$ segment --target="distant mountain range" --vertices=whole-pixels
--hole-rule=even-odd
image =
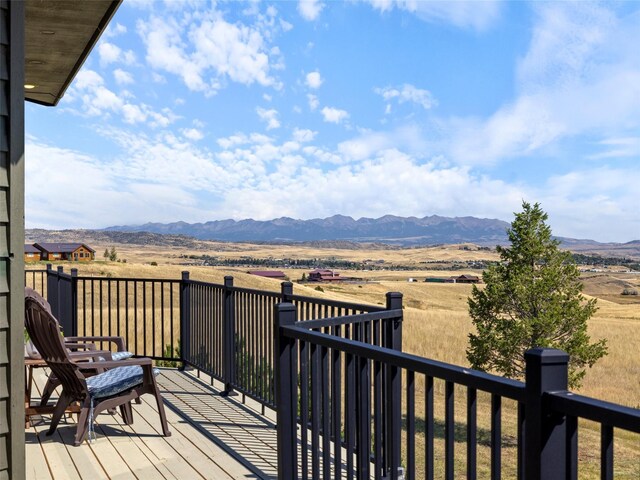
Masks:
[[[325,219],[297,220],[284,217],[268,221],[244,220],[239,221],[227,220],[190,224],[185,222],[167,223],[151,223],[135,226],[115,226],[99,230],[57,230],[27,229],[26,234],[28,242],[91,242],[101,244],[120,243],[125,244],[169,246],[180,246],[197,250],[210,248],[206,241],[217,241],[227,243],[228,247],[218,244],[215,249],[233,248],[232,242],[286,244],[293,243],[322,248],[359,249],[395,248],[449,244],[471,243],[481,246],[493,247],[498,244],[508,245],[506,233],[509,223],[500,220],[469,217],[452,217],[431,216],[420,218],[387,215],[377,219],[363,218],[356,220],[348,216],[336,215]],[[586,253],[631,258],[640,258],[640,240],[623,243],[603,243],[592,240],[558,237],[563,247],[577,253]]]
[[[190,224],[185,222],[167,223],[148,223],[136,226],[119,226],[107,227],[107,231],[144,232],[185,235],[204,240],[214,240],[236,242],[294,242],[331,241],[372,242],[406,246],[448,243],[473,243],[481,245],[494,245],[506,242],[506,229],[509,223],[495,219],[483,219],[472,217],[453,217],[429,216],[422,218],[387,215],[376,219],[370,218],[361,218],[356,220],[349,216],[335,215],[324,219],[298,220],[286,217],[265,221],[249,219],[237,221],[233,220],[224,220]]]

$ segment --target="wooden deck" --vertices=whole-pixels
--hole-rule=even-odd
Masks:
[[[276,478],[277,474],[276,432],[272,414],[269,419],[241,402],[241,397],[221,397],[217,389],[209,385],[208,379],[199,379],[190,373],[163,368],[158,380],[163,395],[172,436],[166,438],[161,435],[160,423],[153,397],[145,394],[141,405],[134,405],[134,424],[129,426],[123,424],[119,415],[101,414],[96,421],[97,441],[74,447],[75,419],[70,416],[51,437],[45,435],[50,420],[48,416],[34,417],[33,426],[26,431],[26,455],[27,479],[238,479]],[[37,398],[44,381],[44,369],[36,370],[33,396]]]

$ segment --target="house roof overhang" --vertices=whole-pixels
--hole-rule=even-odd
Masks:
[[[57,105],[115,13],[122,0],[93,0],[89,1],[67,0],[52,1],[48,0],[25,0],[25,85],[34,85],[31,89],[25,89],[25,100],[48,106]]]

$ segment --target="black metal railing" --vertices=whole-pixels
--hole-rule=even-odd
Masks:
[[[466,390],[465,460],[466,478],[483,478],[478,472],[478,393],[485,392],[490,396],[489,469],[491,479],[503,478],[502,406],[505,399],[517,403],[515,477],[528,480],[578,479],[578,418],[594,421],[601,424],[600,479],[614,479],[613,458],[614,427],[640,434],[640,411],[574,394],[568,391],[568,354],[554,349],[534,349],[526,353],[526,383],[404,353],[389,347],[390,334],[402,321],[402,309],[318,321],[298,322],[295,307],[289,303],[275,306],[276,322],[275,342],[277,355],[276,374],[279,478],[433,479],[435,475],[451,480],[461,475],[455,454],[456,438],[455,391]],[[443,456],[434,454],[434,380],[444,381]],[[376,322],[395,316],[393,324],[387,323],[386,345],[372,345],[367,340],[373,337],[386,338]],[[416,386],[419,382],[424,393],[424,408],[419,419],[417,414]],[[423,425],[424,445],[420,453],[416,446],[416,424]],[[351,328],[351,336],[343,337],[333,333],[339,328]],[[424,456],[424,467],[419,473],[416,468],[416,459]]]
[[[383,310],[381,306],[348,303],[298,295],[294,295],[292,283],[282,282],[280,291],[263,291],[234,286],[232,277],[226,277],[222,285],[190,279],[188,272],[183,272],[181,279],[153,279],[79,276],[76,268],[66,274],[61,266],[54,269],[47,264],[47,270],[41,271],[45,278],[46,296],[67,335],[123,336],[130,352],[164,362],[174,362],[193,367],[224,383],[224,394],[236,391],[257,401],[265,407],[275,408],[273,327],[274,323],[274,306],[286,300],[294,303],[300,319],[306,320]],[[106,343],[99,348],[107,348]]]
[[[31,288],[35,290],[44,297],[47,298],[47,274],[45,269],[30,269],[25,271],[25,286]]]
[[[346,303],[295,295],[291,283],[282,282],[280,291],[262,291],[234,286],[232,277],[225,277],[223,285],[191,280],[187,271],[177,280],[78,276],[75,268],[69,273],[48,266],[46,271],[25,271],[26,284],[45,294],[67,335],[121,335],[134,354],[201,370],[224,384],[223,395],[238,391],[277,412],[279,478],[442,478],[451,479],[461,476],[464,468],[467,479],[515,477],[528,480],[577,479],[579,420],[599,423],[600,479],[614,479],[614,432],[619,429],[640,434],[640,410],[588,398],[567,391],[568,355],[556,350],[538,349],[526,352],[526,382],[519,382],[402,352],[403,296],[389,292],[385,306]],[[514,440],[504,456],[506,429]],[[489,415],[478,416],[479,406],[489,408]]]

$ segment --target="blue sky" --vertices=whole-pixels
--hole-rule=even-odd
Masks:
[[[195,222],[232,218],[270,219],[282,216],[306,219],[341,214],[353,216],[412,215],[476,216],[509,220],[524,200],[543,204],[555,235],[624,242],[640,238],[640,52],[640,3],[536,2],[425,2],[382,0],[350,2],[174,2],[125,1],[57,108],[26,106],[26,226],[52,228],[96,228],[114,225],[180,221]]]

